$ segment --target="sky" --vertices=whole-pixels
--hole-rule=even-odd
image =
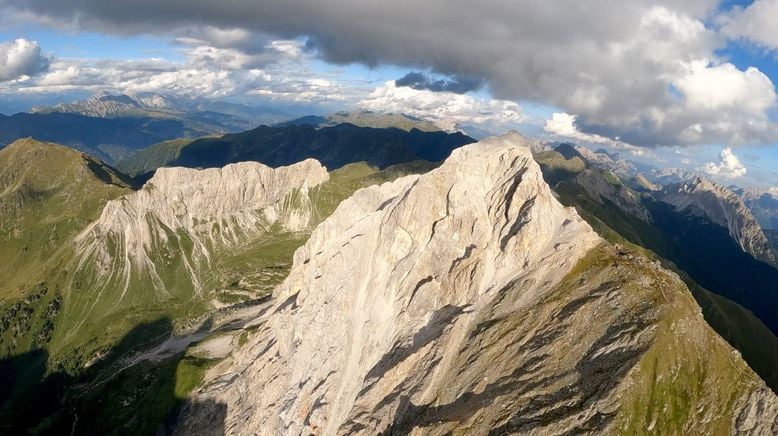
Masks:
[[[778,0],[553,1],[537,0],[436,0],[418,1],[313,0],[0,0],[0,113],[24,111],[35,105],[74,101],[98,92],[153,92],[234,101],[260,106],[295,107],[317,113],[358,109],[405,113],[430,119],[449,129],[468,125],[495,134],[511,129],[550,140],[571,141],[621,152],[625,157],[655,166],[694,169],[722,183],[778,188],[778,25]]]

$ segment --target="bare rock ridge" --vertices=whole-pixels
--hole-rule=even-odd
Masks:
[[[661,200],[674,206],[677,211],[685,211],[706,217],[716,224],[728,229],[730,236],[738,243],[742,250],[765,262],[775,265],[776,259],[769,242],[759,224],[745,204],[735,193],[720,185],[698,177],[694,181],[668,186],[659,195]]]
[[[359,190],[316,228],[308,242],[295,253],[291,275],[275,290],[273,301],[254,322],[248,342],[206,375],[206,383],[185,406],[175,429],[181,434],[373,434],[521,433],[555,434],[589,432],[748,432],[761,435],[778,429],[778,403],[775,397],[721,338],[704,323],[699,308],[678,277],[646,259],[605,244],[575,212],[559,204],[542,177],[525,138],[513,133],[460,148],[436,170]]]
[[[116,282],[122,299],[133,282],[147,276],[155,288],[163,293],[172,286],[164,282],[160,265],[173,264],[172,257],[181,253],[186,274],[197,292],[200,288],[198,269],[207,263],[215,248],[226,248],[257,236],[277,224],[287,231],[299,231],[309,226],[314,211],[307,190],[328,180],[327,170],[315,160],[307,160],[293,165],[274,169],[256,162],[242,162],[215,169],[162,168],[140,190],[107,203],[100,218],[79,235],[76,241],[79,269],[95,264],[99,266],[96,272],[97,283]]]

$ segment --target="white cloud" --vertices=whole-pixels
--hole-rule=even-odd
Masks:
[[[186,57],[184,63],[157,58],[144,58],[132,60],[73,58],[54,59],[51,63],[48,73],[21,81],[0,83],[0,93],[19,95],[73,91],[101,92],[150,92],[165,93],[190,97],[211,97],[218,98],[253,95],[283,103],[323,104],[335,101],[344,102],[351,98],[351,104],[368,93],[365,89],[356,97],[353,91],[325,73],[314,74],[309,64],[313,57],[302,54],[301,42],[294,40],[280,40],[264,42],[259,52],[249,53],[236,49],[204,45],[196,46],[194,40],[189,40],[184,51]],[[220,46],[231,41],[228,35],[218,34]],[[231,36],[238,37],[240,32]]]
[[[771,50],[778,50],[778,27],[776,23],[778,16],[778,0],[756,0],[746,8],[736,7],[727,13],[718,18],[718,23],[721,27],[723,33],[734,39],[744,39]]]
[[[759,116],[776,103],[776,95],[774,86],[768,77],[752,66],[744,71],[739,70],[733,65],[728,63],[712,66],[707,65],[703,62],[692,62],[688,68],[687,74],[675,81],[676,87],[684,94],[687,106],[691,109],[698,110],[719,110],[723,108],[734,108],[747,111],[751,114]],[[701,130],[701,125],[695,127]]]
[[[603,136],[581,132],[576,125],[576,116],[565,113],[554,113],[551,119],[545,121],[544,131],[556,136],[586,143],[604,145],[619,149],[627,149],[636,155],[640,155],[644,154],[644,150],[634,146],[622,142],[617,139],[611,139]]]
[[[722,150],[720,156],[720,163],[709,162],[697,170],[709,175],[729,179],[734,179],[742,177],[746,175],[747,171],[746,167],[741,162],[737,156],[733,152],[731,148],[727,147]]]
[[[75,83],[81,75],[81,70],[78,66],[70,65],[62,69],[54,70],[42,77],[38,83],[45,86],[58,86],[69,85]]]
[[[190,57],[179,68],[186,84],[190,70],[210,72],[249,70],[269,71],[274,63],[314,54],[336,64],[393,65],[419,69],[439,77],[468,77],[490,90],[498,101],[531,101],[576,116],[577,132],[641,146],[704,144],[744,144],[771,143],[778,135],[778,125],[770,115],[775,107],[775,85],[756,68],[738,69],[717,55],[726,45],[726,35],[761,41],[766,46],[776,46],[774,20],[778,0],[758,0],[745,9],[734,9],[718,20],[720,0],[657,0],[564,2],[485,0],[478,2],[430,0],[414,5],[413,14],[393,2],[302,0],[231,0],[229,9],[214,1],[156,0],[138,6],[135,2],[60,0],[13,1],[14,13],[75,28],[123,35],[152,34],[176,38]],[[296,88],[283,81],[285,74],[273,75],[280,85],[260,87],[226,83],[234,90],[288,97]],[[320,98],[353,102],[361,100],[332,95],[300,85],[305,93],[300,99]],[[285,71],[300,76],[302,68],[289,69]],[[241,73],[235,72],[221,76],[238,79]]]
[[[38,42],[20,38],[12,41],[4,42],[0,43],[0,81],[7,81],[21,79],[36,75],[44,71],[48,68],[48,60],[41,53],[41,49]]]
[[[397,87],[394,81],[390,81],[377,88],[357,104],[361,108],[380,112],[401,113],[430,120],[449,130],[456,130],[457,126],[474,125],[494,133],[502,133],[527,120],[520,106],[515,102],[485,98],[480,98],[466,94],[458,94],[450,92],[437,92],[426,90],[419,90],[408,87]]]

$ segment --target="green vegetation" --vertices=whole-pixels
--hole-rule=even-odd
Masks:
[[[85,250],[91,240],[75,238],[97,218],[108,201],[132,192],[132,183],[119,172],[72,149],[24,140],[0,152],[0,226],[4,231],[0,241],[0,291],[0,387],[1,391],[0,431],[50,433],[73,428],[82,433],[152,433],[201,382],[212,361],[180,353],[157,361],[144,360],[130,365],[131,357],[159,344],[181,328],[202,321],[213,306],[248,304],[270,293],[288,274],[294,251],[306,241],[311,231],[291,232],[276,223],[254,233],[239,235],[229,247],[209,242],[210,261],[193,255],[195,244],[191,234],[166,228],[149,216],[149,224],[159,229],[148,252],[152,268],[140,268],[124,261],[122,235],[109,234],[94,246],[107,250],[113,260],[107,266],[98,251]],[[434,167],[423,161],[379,170],[364,163],[352,163],[332,172],[329,181],[309,192],[311,203],[299,193],[292,193],[278,206],[282,215],[305,207],[313,210],[313,225],[328,217],[339,203],[359,188]],[[245,344],[251,332],[243,332],[237,343]],[[171,147],[182,146],[189,141],[170,142]],[[45,403],[30,400],[45,396]],[[216,230],[227,223],[213,223]]]
[[[564,338],[556,339],[555,346],[568,347],[582,340],[581,347],[596,356],[563,363],[585,373],[583,387],[575,384],[562,388],[571,399],[560,410],[568,411],[578,407],[587,407],[590,397],[588,388],[600,395],[610,389],[618,390],[620,407],[614,410],[615,417],[603,412],[603,420],[612,419],[614,434],[729,434],[733,416],[734,400],[741,398],[759,386],[760,382],[744,363],[733,358],[725,342],[707,327],[692,296],[684,284],[639,251],[609,243],[603,243],[589,253],[565,276],[556,289],[533,313],[533,317],[542,317],[549,312],[558,314],[554,322],[562,324]],[[602,305],[613,305],[619,309],[596,309],[596,317],[592,317],[592,308],[585,310],[581,308],[599,299]],[[568,327],[588,323],[586,331],[572,332]],[[553,368],[556,361],[547,366]]]
[[[176,369],[174,393],[177,399],[181,400],[186,399],[190,392],[191,392],[202,384],[206,371],[213,365],[213,361],[208,359],[192,357],[186,357],[179,361]]]
[[[740,250],[726,246],[731,242],[725,234],[718,238],[722,245],[721,249],[712,249],[703,242],[722,233],[721,229],[707,226],[701,222],[688,222],[685,218],[661,225],[644,221],[623,210],[607,200],[601,203],[593,200],[582,187],[572,180],[573,172],[561,177],[558,169],[565,166],[551,152],[545,152],[556,159],[550,161],[547,156],[540,159],[546,179],[555,180],[554,189],[559,195],[562,203],[567,206],[575,206],[579,214],[606,240],[624,245],[662,263],[664,267],[676,272],[682,278],[702,309],[706,320],[728,343],[741,352],[744,359],[755,372],[760,375],[774,391],[778,391],[778,337],[752,312],[724,296],[712,292],[698,284],[699,278],[714,275],[697,268],[686,270],[691,265],[708,266],[720,261],[709,257],[719,257],[726,253],[732,253],[736,258],[732,266],[744,262],[762,271],[761,264],[740,254]],[[696,262],[687,252],[686,240],[695,240],[701,250],[710,250],[704,262]],[[672,212],[662,207],[645,194],[642,202],[650,207],[653,215],[665,219],[672,216]],[[695,228],[699,229],[696,236],[687,235]],[[678,234],[668,233],[671,228],[677,228]],[[719,284],[718,291],[726,290],[727,286]],[[727,270],[722,265],[718,275]],[[550,162],[553,168],[544,167]],[[755,289],[764,289],[758,285]]]
[[[252,130],[235,134],[228,134],[218,138],[207,137],[194,140],[188,143],[168,141],[142,150],[135,155],[121,162],[120,167],[139,180],[146,180],[157,168],[165,166],[179,166],[195,168],[220,167],[230,163],[245,161],[257,161],[272,167],[288,165],[310,158],[316,159],[332,171],[348,164],[363,161],[378,168],[419,160],[442,161],[456,148],[475,141],[460,133],[449,134],[441,131],[424,131],[413,129],[359,127],[352,124],[345,123],[318,129],[308,124],[298,125],[292,124],[276,127],[261,126]]]
[[[165,141],[142,150],[116,163],[116,167],[124,173],[132,177],[136,177],[147,172],[149,168],[157,168],[163,166],[168,162],[172,162],[179,157],[181,150],[195,140],[191,138],[181,138],[168,141]]]

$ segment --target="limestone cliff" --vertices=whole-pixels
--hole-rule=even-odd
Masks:
[[[640,432],[679,433],[749,432],[760,435],[778,429],[776,398],[722,339],[706,325],[695,302],[678,277],[644,258],[604,243],[573,210],[562,207],[552,195],[522,136],[512,134],[456,149],[445,163],[429,173],[359,190],[315,230],[307,243],[296,252],[290,276],[275,290],[273,301],[252,324],[248,342],[209,372],[205,386],[189,401],[178,422],[178,433],[251,434],[446,434],[531,433],[540,434]]]
[[[328,180],[329,176],[325,168],[315,160],[307,160],[294,165],[274,169],[254,161],[229,165],[223,168],[200,170],[180,168],[162,168],[141,189],[107,203],[100,217],[79,234],[74,243],[74,255],[69,267],[74,273],[69,283],[63,330],[69,337],[88,336],[77,332],[81,326],[97,329],[95,321],[127,309],[137,317],[156,311],[185,318],[203,313],[215,296],[203,291],[216,291],[225,278],[221,277],[227,269],[215,263],[242,254],[242,249],[266,240],[271,241],[302,231],[310,232],[316,211],[308,190]],[[265,271],[255,265],[256,275],[274,274],[272,263]]]

